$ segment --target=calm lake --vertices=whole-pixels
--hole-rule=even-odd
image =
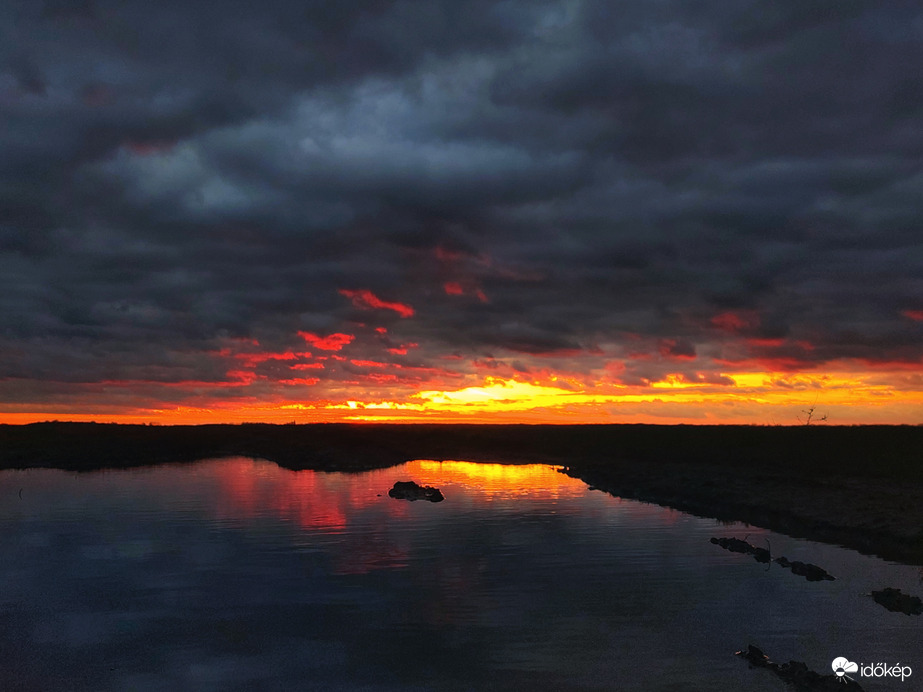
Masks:
[[[923,690],[923,618],[889,612],[862,594],[888,586],[923,594],[920,569],[740,525],[730,525],[604,494],[547,466],[415,461],[388,469],[352,474],[284,470],[267,461],[237,458],[79,475],[55,470],[0,471],[0,690],[150,690],[469,689],[786,690],[768,670],[753,670],[733,652],[753,642],[777,661],[799,660],[828,675],[832,659],[911,665],[914,677],[906,681],[859,679],[865,690]],[[747,536],[752,544],[771,547],[773,555],[820,564],[838,580],[814,582],[709,543],[710,536]],[[440,503],[401,501],[386,494],[397,479],[440,487],[446,499]]]

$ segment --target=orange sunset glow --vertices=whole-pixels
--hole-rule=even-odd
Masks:
[[[0,534],[0,690],[91,689],[767,689],[836,677],[829,660],[908,662],[909,632],[923,589],[923,359],[923,2],[621,0],[280,0],[0,0]]]
[[[388,339],[372,359],[351,356],[369,354],[364,338],[380,339],[387,330],[379,328],[364,334],[297,332],[312,350],[267,351],[254,339],[206,355],[227,365],[226,376],[223,380],[162,382],[129,380],[81,384],[69,403],[36,407],[5,406],[0,422],[19,423],[52,420],[177,424],[261,422],[329,422],[618,423],[689,423],[800,424],[813,406],[814,423],[823,417],[835,424],[879,423],[918,424],[923,404],[920,370],[908,364],[867,364],[845,361],[831,363],[827,369],[799,370],[760,370],[761,360],[700,364],[695,357],[671,359],[654,353],[662,372],[655,380],[630,381],[624,375],[632,357],[647,364],[652,359],[636,352],[624,359],[608,360],[602,352],[533,359],[532,373],[517,372],[510,359],[470,360],[460,357],[438,358],[436,366],[408,357]],[[523,355],[514,356],[521,369]],[[671,361],[681,367],[671,371]]]
[[[271,349],[254,338],[224,340],[220,348],[194,355],[225,376],[212,379],[151,380],[125,379],[71,383],[57,403],[3,405],[0,423],[25,423],[48,420],[176,424],[263,422],[290,423],[330,422],[615,423],[674,423],[792,425],[812,422],[902,424],[919,424],[923,407],[923,373],[915,362],[874,362],[840,358],[814,364],[812,343],[745,336],[761,320],[754,312],[724,312],[709,319],[712,341],[696,346],[673,339],[648,339],[631,333],[617,341],[535,355],[513,352],[476,357],[422,343],[416,333],[402,335],[402,324],[419,319],[412,306],[380,299],[368,290],[341,290],[366,319],[394,312],[400,321],[387,327],[364,321],[343,325],[342,331],[312,332],[299,329],[282,348]]]
[[[0,424],[55,420],[169,424],[263,422],[796,424],[923,424],[923,277],[920,130],[916,125],[914,9],[831,3],[830,13],[793,8],[765,18],[746,4],[714,15],[673,7],[588,2],[440,4],[417,17],[406,3],[288,5],[227,14],[206,2],[173,10],[133,1],[111,16],[87,0],[57,0],[9,21],[15,59],[0,76],[3,152],[0,179]],[[150,49],[142,50],[105,26],[111,20]],[[158,49],[167,38],[178,41],[167,63]],[[156,33],[173,24],[200,31]],[[841,47],[863,45],[862,60]]]

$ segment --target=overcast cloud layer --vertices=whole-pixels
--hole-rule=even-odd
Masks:
[[[396,387],[466,386],[474,375],[525,376],[549,367],[641,386],[671,373],[719,385],[734,366],[807,371],[838,362],[904,369],[919,379],[923,349],[923,15],[918,2],[841,0],[775,2],[637,1],[216,2],[69,0],[0,3],[0,399],[10,411],[88,397],[114,405],[139,406],[200,396],[266,396],[282,383],[296,400],[331,399],[361,384],[371,399],[393,397]]]

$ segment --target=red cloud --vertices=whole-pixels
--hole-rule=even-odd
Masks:
[[[761,323],[758,314],[754,311],[739,311],[737,312],[726,312],[716,315],[710,320],[711,324],[726,332],[737,333],[743,330],[755,327]]]
[[[905,317],[914,321],[923,321],[923,310],[904,310],[901,314]]]
[[[247,367],[253,367],[261,363],[272,360],[294,360],[300,358],[309,358],[313,355],[309,352],[302,352],[296,353],[290,351],[282,353],[265,352],[255,353],[240,353],[234,354],[234,358],[239,360]]]
[[[454,281],[450,281],[443,284],[443,289],[447,295],[459,296],[467,294],[476,296],[481,303],[488,303],[488,298],[482,289],[469,286],[467,290],[460,282]]]
[[[747,338],[746,343],[752,347],[775,348],[783,346],[786,343],[784,338]]]
[[[410,317],[414,315],[414,309],[409,305],[397,302],[391,302],[383,301],[368,290],[356,290],[340,289],[339,293],[351,299],[354,306],[364,309],[388,309],[396,312],[402,317]]]
[[[452,250],[441,246],[437,246],[434,251],[437,259],[444,262],[458,262],[471,256],[461,251]]]
[[[298,335],[305,339],[308,343],[318,349],[328,351],[339,351],[344,346],[350,343],[355,339],[354,335],[339,333],[334,333],[324,338],[312,333],[299,331]]]
[[[397,382],[399,378],[396,374],[373,373],[369,373],[366,377],[367,379],[380,384]]]
[[[414,343],[402,344],[396,347],[391,347],[387,349],[389,353],[397,355],[406,355],[409,349],[418,347],[418,343]]]
[[[684,360],[691,361],[696,359],[696,353],[694,345],[683,340],[671,339],[661,339],[658,344],[658,351],[661,356],[670,360]]]
[[[295,378],[291,379],[283,379],[275,381],[279,384],[290,385],[302,385],[311,386],[317,384],[320,380],[317,378]]]
[[[257,379],[256,373],[238,370],[227,370],[227,376],[235,380],[219,384],[218,386],[233,386],[248,385]]]

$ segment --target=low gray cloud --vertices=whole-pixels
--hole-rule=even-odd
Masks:
[[[590,372],[610,360],[626,360],[625,380],[644,381],[668,371],[721,384],[719,364],[761,359],[794,370],[845,358],[919,365],[923,354],[923,306],[921,132],[923,15],[914,3],[822,2],[721,3],[491,2],[150,3],[86,1],[6,4],[0,11],[0,314],[5,399],[47,401],[56,384],[109,381],[220,382],[233,367],[233,356],[213,356],[235,340],[255,340],[267,352],[306,348],[298,332],[354,334],[345,359],[473,373],[475,360],[506,358],[517,373],[540,367],[527,359],[570,356],[569,367]],[[332,362],[300,375],[334,388],[363,368]],[[413,317],[352,302],[343,291],[370,291],[380,302],[412,306]],[[285,379],[285,361],[270,362],[253,388]]]

